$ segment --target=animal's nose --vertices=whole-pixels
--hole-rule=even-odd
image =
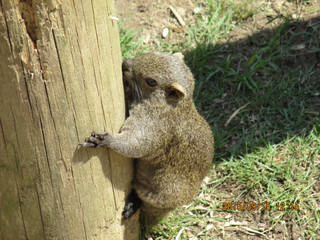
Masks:
[[[124,72],[133,70],[132,69],[131,67],[132,63],[132,59],[127,59],[123,61],[122,66],[122,71]]]

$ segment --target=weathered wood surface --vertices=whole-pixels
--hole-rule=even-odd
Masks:
[[[113,2],[109,0],[22,0],[0,0],[0,239],[68,239],[72,240],[93,239],[137,239],[137,218],[121,225],[121,212],[124,205],[125,193],[129,191],[132,174],[132,161],[104,149],[80,149],[76,146],[93,130],[104,131],[114,134],[118,132],[124,120],[124,100],[121,76],[121,57],[118,32]]]

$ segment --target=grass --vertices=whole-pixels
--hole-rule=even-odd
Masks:
[[[143,46],[143,42],[142,38],[138,38],[135,36],[139,33],[139,29],[134,30],[130,30],[126,28],[125,24],[128,19],[124,19],[126,20],[121,20],[119,24],[120,34],[120,42],[122,54],[123,59],[127,59],[133,57],[142,53],[148,50],[147,48]]]
[[[180,51],[184,53],[186,62],[194,74],[196,79],[195,100],[198,109],[211,125],[215,136],[215,157],[213,166],[197,198],[188,206],[181,207],[172,212],[151,233],[152,239],[250,239],[263,239],[267,238],[280,239],[317,239],[320,234],[320,171],[320,68],[318,56],[320,51],[319,33],[320,29],[320,19],[310,21],[294,20],[290,17],[279,16],[266,19],[267,25],[277,21],[276,27],[258,32],[241,40],[229,41],[229,37],[241,27],[256,22],[255,18],[260,15],[255,1],[219,1],[209,0],[202,4],[204,11],[194,17],[196,22],[187,28],[187,35],[180,40],[158,38],[153,46],[145,46],[141,40],[135,38],[136,32],[121,27],[121,42],[124,59],[147,51],[156,50],[170,53]],[[269,202],[272,210],[246,211],[231,210],[223,212],[223,202]],[[291,5],[298,4],[301,9],[310,12],[311,1],[287,1]],[[286,207],[284,211],[277,210],[277,204],[283,203]],[[290,208],[291,204],[299,204],[299,211]],[[260,1],[261,8],[268,6],[266,2]]]

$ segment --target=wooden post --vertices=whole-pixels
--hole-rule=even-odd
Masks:
[[[29,239],[68,239],[72,240],[93,239],[138,239],[138,219],[133,219],[121,224],[121,213],[124,207],[125,193],[129,193],[132,174],[132,161],[105,149],[82,149],[77,146],[94,130],[105,131],[114,134],[118,132],[124,120],[125,109],[121,71],[121,56],[118,31],[113,2],[108,0],[0,0],[0,239],[10,240]]]

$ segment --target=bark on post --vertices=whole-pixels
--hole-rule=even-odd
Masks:
[[[72,240],[93,239],[137,239],[137,218],[121,225],[121,212],[124,205],[125,193],[129,191],[132,174],[132,161],[104,149],[80,149],[76,146],[93,131],[107,131],[113,134],[117,133],[124,120],[124,100],[121,76],[121,57],[117,24],[112,0],[0,0],[0,239],[68,239]]]

